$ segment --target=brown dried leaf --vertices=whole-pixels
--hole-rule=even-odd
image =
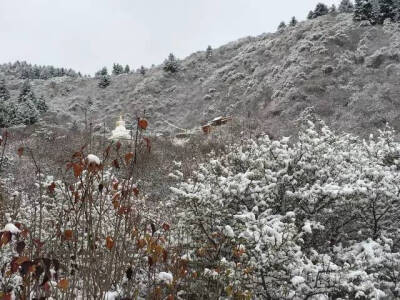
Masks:
[[[21,157],[23,155],[24,151],[24,147],[19,147],[21,148],[18,148],[17,152],[19,157]]]
[[[149,153],[151,152],[151,143],[149,138],[145,137],[143,137],[144,141],[146,142],[146,146]]]
[[[117,169],[121,168],[120,167],[119,163],[117,159],[115,159],[114,161],[113,159],[112,165]]]
[[[129,164],[132,159],[133,159],[134,155],[132,152],[128,152],[130,153],[125,154],[125,160],[126,164]]]
[[[29,261],[29,258],[25,256],[21,257],[18,257],[15,262],[18,266],[22,265],[23,263]]]
[[[141,239],[137,241],[137,245],[139,249],[143,248],[146,244],[146,243],[145,239]]]
[[[146,130],[148,126],[148,121],[145,119],[140,119],[138,122],[139,127],[143,130]]]
[[[67,279],[63,279],[61,280],[57,283],[57,287],[65,292],[68,289],[69,285],[69,281]]]
[[[113,239],[109,236],[107,236],[106,239],[106,247],[110,250],[114,247],[114,243]]]
[[[162,227],[165,231],[169,231],[170,227],[171,226],[167,223],[163,223]]]
[[[5,231],[1,233],[0,244],[0,248],[3,244],[4,245],[8,244],[11,240],[11,232],[7,231]]]
[[[121,147],[121,143],[119,140],[116,144],[116,148],[118,152]]]
[[[83,168],[81,164],[80,163],[77,163],[73,164],[74,175],[75,177],[79,177],[82,173],[83,172]]]
[[[69,230],[65,230],[64,232],[64,236],[65,240],[72,240],[73,236],[73,231],[68,229]]]
[[[48,186],[48,191],[49,189],[50,194],[54,194],[54,193],[56,186],[55,182],[52,182],[51,185]]]

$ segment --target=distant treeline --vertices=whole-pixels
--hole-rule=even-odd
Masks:
[[[400,22],[400,0],[355,0],[354,4],[351,0],[342,0],[337,8],[334,4],[329,7],[325,4],[321,3],[317,4],[314,10],[309,11],[307,18],[310,19],[314,19],[328,14],[349,13],[353,13],[353,20],[357,22],[366,21],[373,25],[382,24],[387,20],[394,22]],[[298,22],[296,18],[293,16],[289,23],[290,26],[296,26]],[[287,27],[286,23],[282,21],[278,26],[278,30],[281,30]]]
[[[77,72],[71,69],[63,68],[57,68],[53,66],[45,66],[33,65],[28,63],[24,61],[19,61],[12,63],[0,64],[0,73],[4,73],[4,75],[9,76],[11,75],[21,79],[42,79],[44,80],[56,77],[61,77],[65,76],[74,77],[80,77],[82,76],[80,72]]]
[[[372,24],[383,24],[385,20],[389,20],[393,22],[400,22],[400,0],[355,0],[354,4],[349,0],[342,0],[337,11],[334,5],[329,8],[323,3],[319,3],[314,10],[309,12],[308,19],[312,19],[330,13],[353,13],[353,17],[354,21],[368,21]]]

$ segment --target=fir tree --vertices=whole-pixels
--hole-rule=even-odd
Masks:
[[[7,116],[8,118],[7,103],[5,101],[1,101],[0,99],[0,128],[8,127],[7,126]]]
[[[298,23],[298,22],[295,16],[294,15],[291,19],[290,23],[288,24],[293,27],[297,25]]]
[[[373,20],[372,15],[373,15],[372,12],[373,7],[371,2],[368,0],[356,0],[355,3],[354,14],[353,19],[356,21],[370,20],[369,21]]]
[[[18,97],[18,102],[22,103],[32,101],[30,102],[35,103],[36,101],[36,97],[28,80],[25,80],[21,88],[20,93]]]
[[[278,30],[282,30],[287,27],[286,26],[286,25],[284,21],[282,21],[278,26]]]
[[[395,4],[393,0],[379,0],[379,9],[380,13],[378,22],[382,24],[385,20],[385,19],[389,19],[393,21],[395,21],[396,17],[396,8]]]
[[[178,62],[175,57],[174,54],[170,53],[168,59],[167,58],[164,62],[164,66],[163,67],[164,71],[171,73],[175,73],[178,72],[179,68]]]
[[[394,21],[399,22],[400,22],[400,1],[398,0],[395,2],[394,9]]]
[[[307,14],[307,19],[310,19],[308,20],[313,19],[316,18],[314,16],[314,12],[313,11],[309,11],[308,16]]]
[[[37,122],[39,118],[39,113],[35,105],[32,101],[27,101],[20,103],[17,107],[17,112],[15,118],[10,122],[15,125],[22,124],[27,125],[31,125]]]
[[[108,87],[111,83],[111,77],[108,75],[104,75],[100,76],[99,80],[98,85],[100,88],[104,88]]]
[[[335,4],[331,4],[333,5],[329,8],[329,13],[334,15],[335,14],[337,13],[337,9]]]
[[[130,73],[130,69],[129,65],[126,65],[124,69],[124,73],[129,74]]]
[[[382,19],[381,16],[380,5],[379,0],[369,0],[371,4],[372,7],[370,21],[371,24],[380,24]],[[383,24],[383,19],[382,22]]]
[[[18,109],[16,103],[13,101],[9,101],[3,108],[3,109],[5,113],[5,117],[3,117],[4,127],[8,127],[12,125],[18,125],[17,120],[18,113]]]
[[[10,94],[6,86],[5,81],[6,80],[2,79],[0,81],[0,102],[3,102],[9,100],[10,96]]]
[[[338,9],[340,13],[352,13],[354,11],[354,7],[353,3],[349,0],[342,0],[340,4]]]
[[[108,75],[108,71],[106,67],[103,67],[103,68],[95,73],[95,77],[106,76]]]
[[[124,71],[124,69],[122,65],[115,63],[114,62],[113,67],[112,74],[115,75],[119,75],[123,73]]]
[[[46,102],[43,96],[40,96],[37,100],[35,104],[36,108],[37,109],[39,113],[43,113],[47,111],[48,109],[47,103]]]
[[[105,88],[110,85],[111,81],[111,78],[106,67],[103,67],[102,69],[95,73],[95,77],[99,79],[98,84],[99,87],[101,88]]]
[[[140,69],[139,68],[139,73],[144,76],[146,74],[146,70],[144,66],[142,65]]]
[[[20,93],[18,97],[18,104],[11,103],[6,107],[8,115],[7,120],[8,125],[15,125],[22,124],[29,125],[33,124],[37,121],[39,117],[39,113],[36,107],[37,101],[38,101],[36,97],[28,80],[26,80],[23,84],[21,88]]]
[[[205,55],[207,59],[212,57],[212,54],[213,50],[211,46],[209,45],[206,50],[206,54]]]
[[[318,3],[316,6],[315,10],[314,11],[314,18],[319,17],[325,15],[327,15],[329,13],[329,9],[328,8],[325,4],[321,3]]]

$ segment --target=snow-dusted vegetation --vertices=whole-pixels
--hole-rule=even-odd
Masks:
[[[181,60],[171,53],[161,65],[131,71],[130,67],[115,62],[110,73],[104,66],[93,78],[62,68],[34,66],[21,62],[0,65],[0,300],[29,299],[98,299],[117,300],[140,299],[246,299],[291,300],[400,299],[400,144],[399,140],[400,4],[399,0],[342,0],[338,7],[319,3],[308,15],[309,20],[300,22],[294,17],[280,24],[276,33],[244,38],[216,49],[210,46]]]
[[[34,94],[43,96],[50,110],[41,116],[42,122],[51,126],[83,129],[90,119],[95,127],[105,123],[109,131],[121,112],[128,112],[133,119],[135,113],[146,110],[154,132],[168,134],[175,129],[166,125],[165,120],[183,128],[193,128],[222,115],[234,115],[249,114],[254,118],[261,119],[263,128],[277,136],[293,134],[294,121],[303,109],[312,105],[332,128],[364,135],[367,128],[382,128],[387,121],[396,129],[400,129],[398,103],[400,92],[397,78],[400,74],[399,61],[399,23],[387,20],[383,25],[354,21],[353,10],[344,3],[336,13],[329,13],[310,20],[299,22],[275,33],[266,33],[256,37],[246,37],[218,48],[206,48],[183,59],[174,58],[171,65],[179,67],[177,72],[164,71],[164,64],[145,69],[120,74],[121,68],[111,74],[106,71],[93,78],[68,76],[51,78],[47,80],[31,79]],[[0,70],[6,79],[5,83],[10,92],[12,101],[16,101],[23,82],[18,75]]]
[[[53,297],[59,299],[124,299],[128,297],[164,299],[295,299],[394,299],[400,297],[400,234],[398,212],[400,208],[400,144],[395,141],[395,132],[388,127],[365,140],[349,134],[335,134],[308,108],[298,121],[299,135],[274,140],[264,134],[254,138],[242,136],[239,141],[219,147],[215,145],[203,156],[193,153],[194,159],[166,163],[164,185],[171,192],[165,192],[162,201],[156,201],[144,192],[155,178],[143,176],[137,167],[151,168],[148,143],[140,143],[135,147],[113,142],[98,154],[83,148],[72,154],[55,180],[54,171],[44,172],[32,148],[25,146],[17,149],[18,160],[31,164],[35,175],[19,174],[24,178],[34,178],[29,193],[12,178],[2,182],[9,191],[2,198],[4,228],[1,232],[1,290],[3,294],[23,298]]]

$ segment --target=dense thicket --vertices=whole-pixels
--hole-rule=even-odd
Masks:
[[[336,135],[310,113],[301,120],[302,129],[297,140],[290,142],[289,138],[274,141],[265,136],[255,141],[247,141],[228,150],[228,154],[210,158],[209,162],[198,166],[194,176],[186,179],[174,190],[176,197],[174,202],[178,208],[177,229],[187,235],[182,242],[188,250],[189,265],[202,275],[205,281],[193,282],[192,289],[198,291],[202,297],[216,299],[222,296],[242,295],[249,291],[254,298],[261,299],[396,299],[400,297],[399,277],[400,267],[400,234],[398,212],[400,208],[399,185],[400,181],[399,160],[400,144],[394,141],[394,133],[389,129],[382,131],[378,137],[365,140],[346,134]]]

